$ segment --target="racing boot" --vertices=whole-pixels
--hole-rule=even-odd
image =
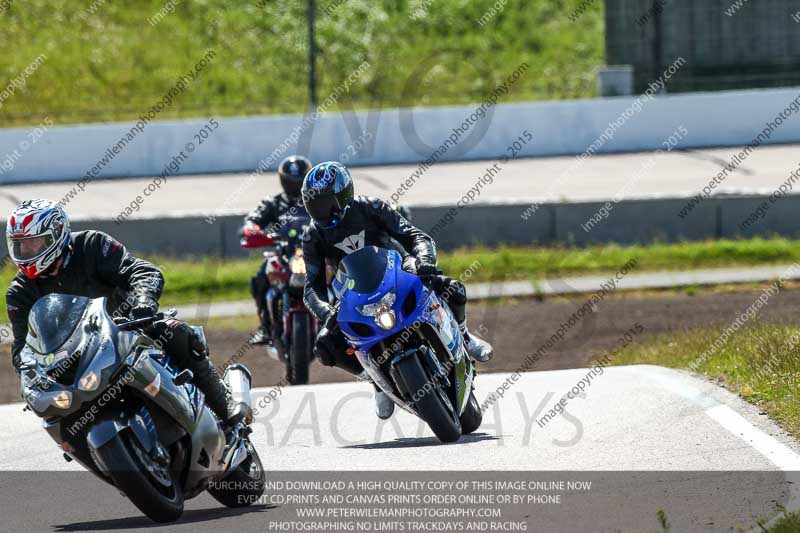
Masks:
[[[388,395],[376,386],[375,391],[376,414],[380,420],[386,420],[392,417],[395,409],[395,403]]]
[[[246,407],[236,402],[231,394],[229,389],[217,372],[216,368],[211,367],[210,371],[203,377],[196,376],[194,382],[204,393],[207,405],[217,416],[226,430],[231,428],[240,422],[246,419],[248,415]]]
[[[374,395],[376,408],[376,415],[382,420],[387,420],[393,415],[395,408],[395,404],[393,400],[374,383],[366,370],[360,374],[356,376],[359,380],[368,382],[373,384],[375,391]]]
[[[261,324],[259,328],[249,340],[248,343],[251,345],[266,345],[271,344],[273,340],[272,331],[272,326],[267,313],[265,309],[259,309],[258,315]]]
[[[261,325],[254,335],[247,341],[251,345],[266,345],[271,343],[272,337],[272,330],[270,316],[265,304],[265,299],[268,289],[265,276],[259,274],[252,278],[250,288],[251,294],[254,298],[256,304],[259,321]]]
[[[465,346],[468,353],[474,360],[483,363],[487,362],[493,357],[494,353],[492,346],[490,344],[469,331],[466,320],[458,325],[465,339]]]

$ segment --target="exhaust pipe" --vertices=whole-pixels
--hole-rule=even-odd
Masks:
[[[228,386],[235,401],[246,405],[252,410],[251,387],[251,383],[252,379],[250,371],[242,364],[237,363],[228,367],[225,371],[223,378]]]

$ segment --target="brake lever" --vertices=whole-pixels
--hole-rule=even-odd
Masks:
[[[123,322],[117,324],[118,327],[123,330],[129,330],[141,326],[147,325],[164,320],[168,313],[170,313],[169,318],[174,317],[177,311],[173,309],[166,312],[159,312],[152,316]]]

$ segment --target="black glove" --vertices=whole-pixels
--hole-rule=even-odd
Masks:
[[[158,305],[154,300],[143,298],[138,301],[131,310],[130,314],[132,319],[135,320],[152,317],[158,312]]]
[[[421,261],[417,258],[413,256],[409,256],[404,259],[403,266],[403,270],[418,276],[424,280],[429,279],[439,274],[439,270],[435,265]]]

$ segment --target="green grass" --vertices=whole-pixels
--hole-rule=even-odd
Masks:
[[[536,279],[597,273],[612,273],[634,257],[638,262],[636,272],[651,270],[681,270],[703,268],[762,265],[800,261],[800,241],[774,238],[737,241],[722,241],[623,247],[615,245],[607,245],[584,248],[549,248],[537,247],[463,250],[440,254],[440,265],[448,275],[458,277],[479,260],[480,266],[467,281],[471,283],[505,280]],[[166,284],[161,304],[168,305],[243,299],[249,299],[249,281],[260,265],[261,256],[255,255],[244,259],[232,259],[222,262],[216,259],[185,259],[149,258],[165,272]],[[13,265],[0,270],[0,284],[7,286],[15,272]],[[0,306],[0,322],[7,319],[5,306]]]
[[[637,259],[636,271],[655,270],[686,270],[691,269],[788,263],[800,260],[800,241],[776,238],[772,239],[730,240],[625,247],[617,245],[606,245],[581,248],[521,248],[479,249],[463,250],[441,256],[440,264],[446,272],[455,275],[465,271],[476,261],[480,261],[481,267],[469,281],[488,281],[494,279],[525,279],[609,272],[614,272],[631,259]]]
[[[800,531],[800,513],[788,513],[784,512],[784,516],[771,528],[767,530],[770,533],[795,533]]]
[[[1,15],[3,37],[0,41],[0,91],[41,53],[47,59],[27,80],[27,85],[3,102],[0,117],[4,126],[38,123],[47,115],[58,124],[133,119],[153,105],[210,49],[218,55],[193,84],[159,118],[302,112],[308,109],[306,2],[206,0],[178,1],[174,12],[152,27],[148,22],[167,2],[163,0],[120,2],[109,0],[17,0]],[[366,60],[371,67],[340,99],[344,109],[456,104],[482,101],[524,61],[531,68],[501,101],[595,97],[596,69],[604,64],[604,27],[602,2],[594,2],[576,23],[567,17],[582,0],[551,0],[506,3],[504,10],[482,27],[476,22],[496,0],[347,0],[329,15],[324,12],[331,0],[317,0],[318,90],[320,103]],[[423,4],[428,6],[424,17],[412,16]]]
[[[741,329],[713,354],[699,359],[719,337],[723,331],[723,327],[701,328],[659,335],[641,344],[630,345],[615,357],[614,364],[622,365],[635,364],[651,364],[675,368],[692,369],[724,384],[727,388],[762,410],[796,438],[800,438],[800,393],[797,386],[800,375],[800,327],[768,324],[755,324]],[[786,513],[768,532],[779,533],[800,531],[800,513]]]

